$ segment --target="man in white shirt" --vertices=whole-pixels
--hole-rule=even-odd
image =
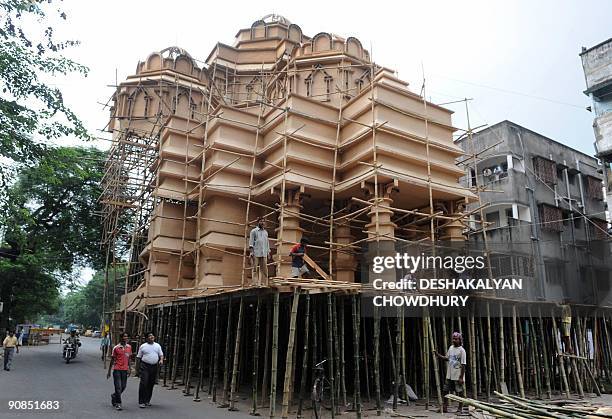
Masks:
[[[464,377],[466,366],[466,352],[462,345],[462,335],[458,332],[454,332],[452,336],[452,344],[448,349],[446,356],[440,354],[434,349],[433,351],[435,355],[444,360],[448,361],[446,379],[444,390],[447,395],[453,392],[463,394]],[[448,409],[448,399],[444,396],[442,409],[442,413],[446,413]],[[463,404],[459,402],[457,413],[462,411]]]
[[[139,407],[144,408],[150,406],[150,402],[157,375],[158,365],[163,365],[164,355],[161,346],[155,342],[155,337],[151,331],[145,334],[146,338],[146,342],[141,345],[136,356],[140,359],[140,371],[139,400]]]
[[[251,261],[252,269],[252,279],[257,286],[268,286],[268,270],[267,263],[270,258],[270,249],[268,237],[268,234],[265,228],[264,219],[260,217],[257,221],[258,223],[256,227],[251,230],[249,237],[249,254]]]

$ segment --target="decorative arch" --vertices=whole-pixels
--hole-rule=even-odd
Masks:
[[[162,69],[163,58],[161,54],[162,53],[157,52],[149,55],[146,60],[144,69],[149,71],[154,70],[158,70]]]
[[[321,32],[317,34],[312,38],[312,51],[315,52],[324,51],[328,51],[332,49],[332,37],[329,33]]]
[[[352,55],[356,57],[361,58],[363,57],[363,47],[361,43],[357,38],[353,37],[349,37],[346,41],[345,46],[345,52],[350,55]]]
[[[251,39],[264,38],[266,37],[266,23],[262,20],[257,20],[252,24],[251,29]]]
[[[174,69],[178,72],[186,74],[191,75],[193,71],[193,60],[189,57],[185,55],[179,55],[174,61]]]
[[[290,24],[288,28],[288,36],[289,40],[297,42],[301,42],[302,40],[302,36],[303,34],[301,29],[298,25],[294,24]]]

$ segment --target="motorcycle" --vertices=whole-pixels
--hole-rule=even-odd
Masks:
[[[78,347],[82,345],[81,344],[78,340],[78,338],[76,341],[72,341],[68,339],[64,339],[63,344],[64,342],[63,351],[63,358],[67,365],[72,359],[76,358],[78,351]]]

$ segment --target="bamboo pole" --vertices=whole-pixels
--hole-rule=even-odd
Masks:
[[[363,345],[361,346],[363,349],[364,371],[366,390],[366,396],[368,400],[368,403],[371,403],[371,397],[369,379],[370,376],[369,371],[369,366],[367,350],[367,345],[368,343],[366,330],[367,330],[365,319],[364,321],[359,320],[362,326],[361,331],[363,338]],[[344,366],[343,368],[343,382],[344,380]],[[405,370],[404,372],[404,382],[405,380]]]
[[[262,386],[261,395],[262,393],[261,401],[261,405],[264,406],[264,400],[269,399],[268,394],[268,378],[269,376],[268,369],[269,371],[268,364],[270,358],[271,357],[267,355],[270,354],[272,319],[272,309],[271,302],[267,300],[266,309],[266,320],[265,324],[266,330],[266,336],[264,354],[264,360],[263,373]]]
[[[229,407],[228,399],[229,395],[230,377],[229,379],[230,359],[231,354],[230,349],[231,333],[233,325],[232,295],[230,294],[228,298],[228,312],[226,332],[224,356],[223,386],[222,393],[222,399],[218,407],[223,408]]]
[[[327,320],[327,334],[328,338],[327,342],[327,346],[329,369],[329,378],[331,382],[330,403],[331,401],[331,415],[332,419],[334,419],[336,410],[334,392],[335,385],[333,350],[333,319],[332,298],[332,294],[328,292],[327,297],[327,311],[328,315]]]
[[[494,368],[493,361],[493,353],[492,334],[491,321],[490,308],[490,304],[487,300],[486,307],[486,317],[487,325],[486,323],[487,341],[487,364],[489,367],[486,372],[487,380],[487,401],[490,401],[491,394],[491,390],[492,372]]]
[[[432,352],[435,350],[436,346],[433,336],[433,332],[429,315],[426,319],[427,326],[428,328],[429,340],[432,351],[431,354],[435,377],[436,390],[437,394],[438,402],[441,409],[443,404],[442,390],[440,380],[440,374],[439,370],[438,357]]]
[[[244,299],[242,296],[240,299],[238,321],[235,342],[233,363],[231,385],[230,389],[229,404],[229,410],[232,411],[238,410],[235,407],[235,401],[237,386],[237,379],[239,366],[240,354],[241,335],[242,329],[244,305]]]
[[[519,350],[517,331],[517,320],[516,305],[512,305],[512,323],[513,345],[514,355],[516,371],[519,391],[521,397],[525,397],[524,385],[523,380],[523,376],[521,368],[521,362]]]
[[[543,321],[541,314],[541,308],[538,308],[538,321],[539,333],[541,340],[540,348],[542,352],[542,355],[544,367],[544,378],[548,399],[552,399],[552,393],[550,377],[549,357],[548,346],[546,343],[544,332]]]
[[[300,383],[299,398],[298,403],[297,418],[302,419],[303,397],[305,392],[308,368],[309,342],[309,332],[310,324],[309,326],[310,314],[310,295],[308,292],[306,295],[305,320],[304,318],[304,344],[303,349],[302,370]]]
[[[542,386],[540,380],[540,371],[538,359],[538,354],[535,343],[536,341],[536,335],[533,321],[530,308],[529,307],[528,328],[529,332],[528,336],[530,345],[530,352],[532,359],[532,366],[534,373],[533,375],[536,393],[536,398],[542,398]]]
[[[168,352],[170,353],[170,347],[169,326],[170,320],[172,316],[172,306],[170,306],[168,310],[168,316],[164,316],[164,342],[168,348]],[[163,383],[163,387],[167,387],[167,379],[169,362],[166,362],[163,368],[164,368]]]
[[[340,407],[341,385],[341,375],[340,342],[344,336],[338,335],[338,307],[336,295],[332,295],[332,310],[334,315],[333,318],[333,336],[335,336],[334,343],[334,363],[336,367],[335,370],[335,387],[332,388],[332,391],[335,392],[337,402],[336,405],[336,414],[340,415]]]
[[[482,410],[495,414],[495,415],[511,419],[529,419],[528,417],[511,413],[501,409],[490,406],[484,403],[480,403],[474,400],[467,398],[463,398],[450,394],[445,396],[451,400],[457,401],[466,405],[469,405]]]
[[[360,419],[362,415],[360,380],[359,353],[360,352],[359,348],[360,334],[359,319],[357,313],[357,295],[352,295],[352,307],[353,329],[353,340],[354,362],[354,408],[357,418]]]
[[[213,369],[211,384],[212,390],[212,400],[215,404],[217,400],[217,387],[218,375],[219,353],[220,348],[219,333],[219,319],[220,303],[221,302],[217,301],[215,312],[215,319],[214,342]]]
[[[176,376],[178,364],[178,349],[179,335],[180,311],[181,313],[180,307],[176,304],[175,316],[174,341],[172,355],[172,363],[171,384],[169,390],[173,390],[176,388],[175,385]]]
[[[299,306],[300,289],[296,288],[294,291],[293,301],[290,320],[290,325],[288,343],[285,365],[285,372],[282,404],[281,417],[284,419],[288,418],[289,410],[289,404],[291,385],[293,379],[292,375],[293,369],[293,356],[294,352],[296,328],[297,314]]]
[[[253,360],[252,383],[252,404],[251,411],[248,413],[253,416],[258,416],[257,407],[258,394],[257,392],[258,382],[259,360],[259,341],[260,327],[261,305],[261,298],[258,294],[257,298],[257,302],[255,318],[255,324],[253,342]]]
[[[192,368],[193,368],[193,354],[195,347],[195,339],[197,320],[198,305],[198,301],[196,299],[194,302],[194,309],[192,323],[192,327],[190,343],[189,357],[189,361],[186,375],[184,393],[185,396],[190,396]]]
[[[471,380],[472,386],[472,398],[478,400],[478,391],[477,368],[477,360],[476,353],[477,345],[475,329],[475,324],[474,315],[473,311],[470,311],[469,318],[468,330],[470,349]]]
[[[280,311],[279,302],[280,297],[278,289],[274,291],[273,313],[272,338],[271,376],[270,391],[270,404],[269,408],[270,414],[270,418],[275,418],[276,402],[277,369],[278,357],[278,339],[279,317],[279,309]]]
[[[565,369],[564,360],[563,358],[558,358],[559,370],[561,375],[563,387],[567,399],[571,398],[570,397],[570,393],[569,386]],[[556,349],[556,354],[562,353],[560,345],[558,338],[558,331],[554,315],[554,312],[551,317],[553,329],[553,339],[555,343]],[[524,395],[520,396],[524,398]]]
[[[386,328],[389,345],[391,360],[391,364],[393,368],[394,385],[393,388],[393,402],[392,407],[393,411],[397,411],[398,401],[398,387],[396,384],[399,380],[399,373],[397,367],[396,360],[394,352],[394,344],[391,335],[389,322],[389,318],[386,318]]]
[[[376,406],[377,416],[381,416],[382,412],[381,394],[380,381],[380,314],[378,306],[374,306],[374,322],[373,326],[374,328],[373,335],[374,343],[374,380],[376,399]]]
[[[209,304],[208,300],[206,300],[201,336],[200,348],[198,366],[198,383],[197,383],[194,395],[194,401],[198,402],[201,401],[199,394],[203,378],[203,364],[205,343],[206,333],[206,329],[208,314],[208,308]]]
[[[485,386],[484,392],[485,390],[487,401],[491,398],[489,393],[490,389],[489,376],[488,372],[491,369],[488,363],[487,355],[485,347],[485,341],[483,327],[483,322],[481,317],[478,321],[478,337],[480,352],[482,369],[481,370],[481,384],[484,380]]]
[[[499,379],[500,383],[500,391],[503,393],[507,392],[507,386],[505,380],[505,345],[504,341],[505,337],[504,330],[504,317],[503,306],[501,302],[499,305],[499,340],[500,368],[500,375]]]
[[[345,321],[344,304],[342,304],[339,311],[340,315],[339,324],[340,322],[340,332],[339,336],[340,344],[340,362],[339,366],[340,374],[340,386],[343,406],[347,406],[347,394],[345,376],[345,369],[346,365],[345,354]]]

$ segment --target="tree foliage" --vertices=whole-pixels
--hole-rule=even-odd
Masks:
[[[49,149],[36,165],[22,168],[16,180],[7,191],[8,201],[0,218],[0,223],[5,230],[5,244],[0,248],[2,264],[0,268],[0,300],[7,302],[13,300],[8,308],[15,310],[26,283],[35,284],[37,280],[42,294],[33,293],[23,301],[37,302],[29,312],[38,310],[37,315],[57,308],[57,304],[51,302],[57,300],[57,287],[72,283],[72,273],[75,266],[91,266],[98,269],[105,265],[105,256],[99,248],[99,240],[101,236],[101,221],[99,214],[100,181],[102,176],[102,164],[105,154],[95,148],[58,147]]]
[[[99,215],[99,205],[97,201],[101,193],[100,184],[105,153],[94,148],[64,147],[48,148],[46,153],[35,166],[25,168],[21,170],[15,183],[9,188],[7,209],[2,221],[6,228],[5,241],[9,244],[11,252],[17,255],[34,255],[42,266],[49,271],[71,272],[75,265],[89,265],[100,269],[105,263],[104,256],[99,248],[99,240],[101,236],[101,221]]]
[[[97,271],[91,280],[84,286],[79,287],[62,298],[61,306],[62,324],[68,324],[70,323],[81,324],[87,327],[91,326],[96,327],[100,327],[102,320],[103,300],[105,276],[105,271]],[[123,293],[122,287],[113,290],[112,285],[114,281],[113,272],[109,272],[109,287],[107,290],[107,303],[106,310],[112,310],[114,301],[118,305],[120,297]],[[117,279],[120,284],[122,277],[122,272],[117,272]],[[115,291],[115,298],[113,298],[113,291]]]
[[[60,90],[45,83],[42,79],[46,76],[64,75],[76,72],[84,76],[89,72],[87,68],[61,55],[62,50],[77,45],[77,41],[55,41],[53,28],[45,25],[46,19],[53,13],[65,20],[66,16],[64,12],[54,7],[51,1],[33,0],[0,0],[0,157],[10,160],[19,164],[30,163],[41,157],[47,148],[46,140],[68,136],[85,139],[89,138],[87,131],[78,117],[67,106]],[[0,165],[0,187],[7,181],[6,165]],[[35,25],[26,24],[33,20]]]

